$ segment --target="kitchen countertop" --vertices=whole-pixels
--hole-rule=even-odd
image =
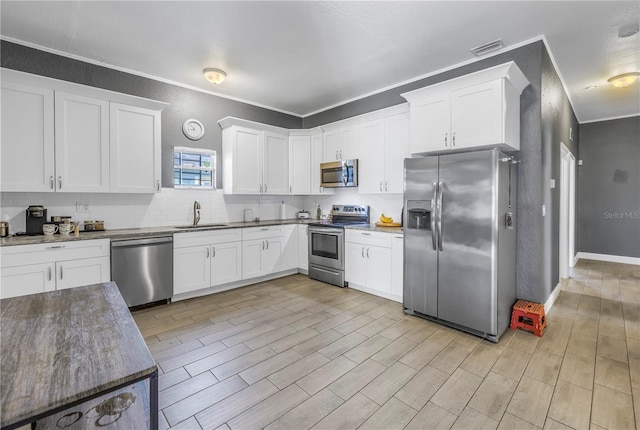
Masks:
[[[362,225],[355,225],[344,227],[348,229],[372,231],[379,232],[396,234],[403,235],[403,227],[381,227],[374,224],[366,224]]]
[[[275,220],[267,220],[255,222],[219,222],[224,226],[200,227],[196,229],[177,228],[180,226],[153,227],[110,230],[101,231],[83,232],[77,237],[72,234],[66,236],[58,234],[51,236],[37,235],[39,236],[14,236],[0,239],[0,246],[10,246],[62,242],[98,239],[109,239],[114,240],[133,239],[151,237],[171,236],[175,233],[182,233],[198,231],[209,231],[236,228],[243,228],[293,224],[307,224],[311,222],[318,221],[313,219],[295,219]]]
[[[0,346],[3,376],[0,383],[1,409],[1,428],[27,422],[88,398],[146,378],[157,378],[157,366],[114,282],[98,284],[0,300],[0,320],[2,327],[2,342]]]

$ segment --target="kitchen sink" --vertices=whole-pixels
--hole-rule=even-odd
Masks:
[[[188,229],[186,230],[201,229],[217,227],[225,227],[229,225],[227,224],[198,224],[200,225],[196,225],[178,226],[174,228],[181,229]]]

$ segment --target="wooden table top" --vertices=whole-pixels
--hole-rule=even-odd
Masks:
[[[115,283],[110,282],[81,287],[0,300],[0,375],[1,419],[0,426],[4,427],[55,409],[153,373],[157,367]]]

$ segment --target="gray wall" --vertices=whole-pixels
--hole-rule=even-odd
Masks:
[[[543,218],[544,228],[543,252],[546,262],[544,267],[545,287],[544,295],[548,296],[560,280],[559,271],[560,190],[561,160],[561,146],[563,142],[578,160],[578,123],[563,86],[546,49],[544,49],[542,59],[542,124],[542,184],[543,198],[547,215]],[[556,180],[556,187],[551,189],[551,179]],[[570,140],[570,128],[574,130]]]
[[[559,140],[568,141],[568,125],[572,123],[577,138],[577,121],[560,82],[542,42],[535,42],[523,47],[399,87],[319,113],[303,119],[303,127],[308,128],[406,102],[399,94],[510,61],[514,61],[531,83],[523,92],[521,98],[521,109],[520,152],[515,155],[520,159],[518,188],[516,269],[517,275],[516,293],[518,298],[544,303],[557,283],[558,271],[558,236],[559,214],[557,207],[559,188],[552,194],[549,189],[550,178],[559,178]],[[542,217],[542,204],[547,205],[547,217]],[[576,139],[570,150],[578,152]]]
[[[630,118],[592,123],[580,125],[580,155],[583,165],[578,167],[578,239],[578,251],[583,252],[640,258],[640,116]]]
[[[7,68],[114,91],[166,102],[170,104],[162,113],[162,187],[173,187],[172,147],[177,146],[186,146],[211,149],[218,151],[217,180],[218,188],[222,186],[221,164],[222,134],[216,121],[227,116],[232,116],[287,128],[301,128],[302,124],[301,118],[196,91],[68,58],[27,47],[2,40],[0,47],[1,66]],[[189,118],[196,118],[203,123],[206,133],[202,139],[194,142],[186,138],[182,132],[182,123]]]

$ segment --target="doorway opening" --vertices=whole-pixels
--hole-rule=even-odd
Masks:
[[[569,277],[570,268],[574,267],[575,259],[575,166],[575,157],[563,142],[561,142],[560,202],[559,255],[559,274],[561,279]]]

